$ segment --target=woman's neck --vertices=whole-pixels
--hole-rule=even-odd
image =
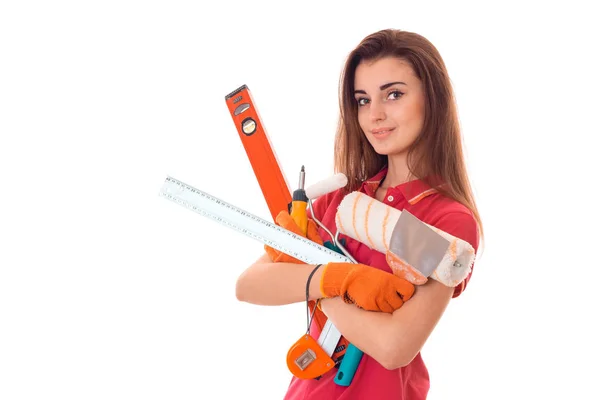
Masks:
[[[393,187],[409,181],[415,179],[415,178],[409,171],[407,162],[406,157],[392,157],[388,156],[388,167],[386,175],[383,181],[380,186],[381,188],[386,189],[389,187]]]

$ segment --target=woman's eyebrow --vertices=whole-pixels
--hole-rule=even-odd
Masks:
[[[387,83],[379,87],[380,90],[384,90],[396,84],[404,85],[407,86],[407,85],[405,82],[397,81],[394,82]],[[367,93],[363,90],[356,90],[355,89],[354,94],[365,94]]]
[[[408,86],[407,85],[405,82],[397,81],[396,82],[392,82],[384,84],[385,85],[380,86],[380,90],[384,90],[396,84],[404,85]]]

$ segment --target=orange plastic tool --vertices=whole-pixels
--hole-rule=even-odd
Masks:
[[[245,84],[224,97],[229,110],[270,212],[274,222],[281,210],[286,210],[297,217],[295,221],[301,226],[306,225],[306,202],[304,190],[304,180],[302,168],[296,203],[292,203],[292,195],[268,136],[264,128],[250,92]],[[294,376],[303,379],[311,379],[319,377],[334,367],[335,363],[332,359],[309,334],[305,334],[295,343],[290,348],[287,355],[287,366]]]
[[[310,335],[305,334],[288,350],[287,361],[288,368],[293,375],[301,379],[314,379],[326,373],[335,366],[334,362]]]
[[[274,221],[281,210],[289,210],[292,198],[288,183],[283,174],[278,160],[253,101],[252,96],[246,84],[242,86],[225,96],[226,103],[236,127],[241,140],[273,219]]]

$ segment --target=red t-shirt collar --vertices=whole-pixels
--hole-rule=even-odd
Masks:
[[[436,189],[420,179],[415,179],[396,186],[392,189],[400,191],[410,204],[413,205],[417,203],[422,199],[432,194],[437,192]],[[387,174],[388,166],[384,166],[377,174],[363,182],[360,190],[370,196],[375,198],[375,193],[376,191]]]

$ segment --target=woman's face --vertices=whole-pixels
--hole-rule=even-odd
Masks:
[[[385,156],[405,154],[410,146],[420,134],[424,123],[424,93],[421,82],[414,73],[409,63],[399,58],[393,57],[387,57],[374,61],[360,62],[355,71],[354,95],[358,105],[358,121],[366,137],[377,153]]]

